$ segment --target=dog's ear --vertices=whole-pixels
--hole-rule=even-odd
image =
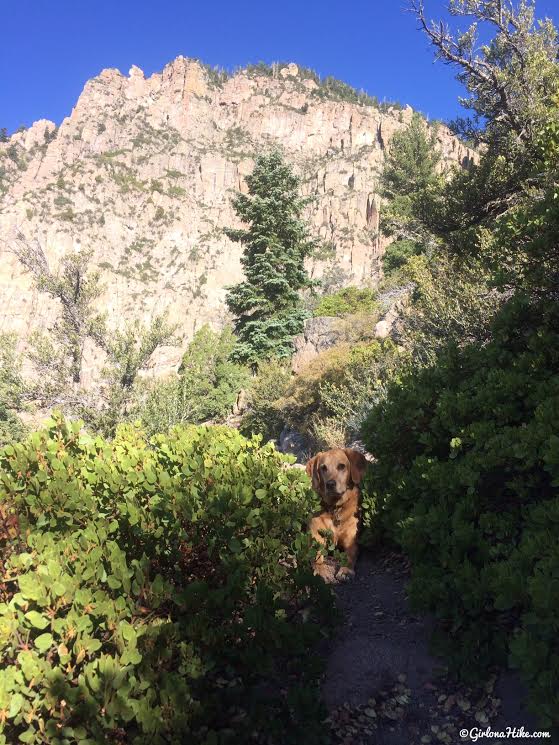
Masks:
[[[367,460],[361,452],[353,449],[345,449],[344,451],[350,463],[351,480],[356,484],[360,484],[368,464]]]
[[[318,468],[318,459],[321,454],[321,452],[308,461],[306,465],[306,470],[307,474],[312,480],[312,486],[315,491],[320,493],[320,478]]]

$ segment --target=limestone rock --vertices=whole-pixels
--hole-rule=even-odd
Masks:
[[[290,63],[290,64],[280,70],[280,74],[283,78],[292,77],[297,77],[299,70],[298,66],[294,63]]]
[[[343,337],[343,325],[339,318],[333,317],[321,316],[308,319],[302,333],[294,338],[294,353],[292,359],[292,369],[294,373],[298,373],[306,365],[320,354],[340,342]]]
[[[386,319],[382,319],[376,324],[375,329],[375,337],[378,339],[384,339],[388,337],[390,333],[391,327],[390,323]]]
[[[241,390],[238,394],[235,403],[233,407],[233,415],[241,415],[247,410],[248,406],[248,396],[247,391]]]
[[[374,334],[377,339],[381,340],[393,335],[397,332],[403,311],[409,300],[412,288],[412,286],[408,285],[387,293],[380,299],[386,309],[383,316],[376,324]]]

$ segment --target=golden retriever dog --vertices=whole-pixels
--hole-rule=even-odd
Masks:
[[[348,565],[339,568],[336,574],[338,580],[347,579],[353,576],[358,553],[357,539],[360,519],[360,491],[359,486],[367,466],[367,461],[362,453],[352,449],[334,449],[319,453],[306,464],[307,474],[311,477],[313,489],[320,495],[323,509],[311,518],[309,528],[313,537],[324,546],[327,541],[326,533],[332,533],[334,545],[346,552]],[[325,577],[323,554],[318,555],[313,567],[315,573]]]

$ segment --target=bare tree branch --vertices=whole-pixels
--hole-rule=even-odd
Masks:
[[[485,51],[477,55],[475,48],[477,22],[484,22],[493,26],[497,32],[497,40],[518,65],[523,72],[527,69],[526,47],[524,40],[533,23],[533,7],[522,2],[519,11],[515,11],[513,4],[502,0],[490,0],[486,3],[479,0],[451,0],[450,11],[453,16],[471,17],[474,21],[467,32],[456,38],[445,22],[436,23],[427,19],[423,0],[410,0],[410,9],[419,22],[419,27],[426,35],[436,49],[436,57],[445,63],[456,66],[459,70],[458,77],[466,86],[472,95],[472,99],[463,99],[464,104],[474,108],[485,99],[495,101],[494,120],[506,123],[520,139],[525,139],[531,126],[519,114],[517,97],[498,62],[494,62]],[[526,95],[530,94],[529,86],[525,86],[523,78],[518,76],[519,83],[524,86]]]
[[[51,275],[46,256],[38,240],[28,240],[19,229],[16,229],[11,243],[5,243],[9,251],[15,255],[23,266],[31,273],[37,281],[44,277]]]

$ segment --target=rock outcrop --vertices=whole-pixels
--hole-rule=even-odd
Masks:
[[[335,284],[375,284],[385,243],[379,234],[380,200],[376,192],[385,154],[394,133],[407,124],[413,113],[411,109],[386,108],[345,100],[293,64],[267,71],[245,70],[227,78],[195,61],[178,57],[161,72],[146,78],[140,69],[132,66],[127,77],[113,68],[88,81],[73,111],[58,128],[44,119],[0,144],[0,284],[0,331],[14,331],[24,338],[33,330],[51,325],[58,311],[56,304],[35,290],[9,249],[11,231],[17,226],[27,237],[39,239],[53,268],[67,251],[92,249],[94,264],[101,270],[106,290],[100,301],[114,326],[136,318],[146,322],[162,310],[181,325],[182,348],[204,322],[218,327],[227,320],[224,302],[226,286],[241,280],[240,247],[226,239],[222,227],[238,225],[229,200],[235,191],[245,189],[244,177],[252,170],[254,155],[279,144],[302,178],[304,192],[315,197],[307,212],[312,229],[324,247],[309,263],[310,274]],[[463,165],[474,155],[443,126],[438,126],[437,140],[447,162]],[[157,374],[174,369],[183,349],[164,349],[152,361]],[[97,359],[93,353],[88,364],[94,371]]]
[[[339,318],[326,316],[318,316],[307,320],[302,333],[296,336],[293,341],[294,351],[291,363],[293,372],[297,373],[321,353],[341,342],[345,338],[343,321]]]

